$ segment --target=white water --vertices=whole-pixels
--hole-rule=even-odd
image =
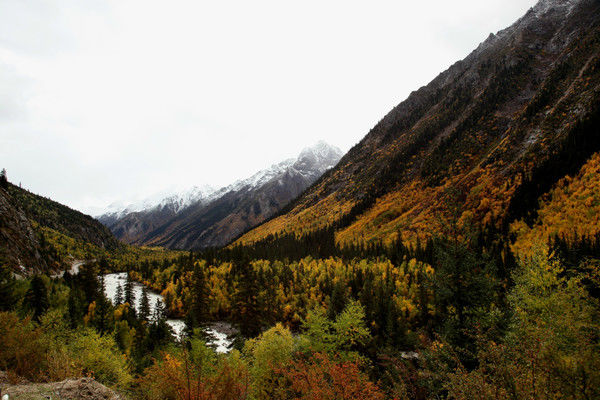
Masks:
[[[231,326],[223,322],[206,327],[206,331],[212,339],[208,341],[208,344],[215,347],[216,351],[220,353],[226,353],[231,350],[232,342],[223,330],[232,330]],[[105,275],[105,295],[113,302],[119,283],[123,289],[127,273],[113,273]],[[180,319],[167,319],[167,323],[173,330],[175,335],[179,338],[182,334],[185,327],[185,322]],[[141,296],[144,285],[135,281],[133,289],[135,300],[135,308],[139,313],[141,302]],[[152,316],[156,307],[157,300],[165,306],[162,296],[152,291],[148,290],[148,295],[150,306]]]

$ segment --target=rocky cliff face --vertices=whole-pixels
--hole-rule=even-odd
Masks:
[[[554,160],[565,159],[565,153],[581,154],[583,163],[593,150],[600,150],[590,127],[581,128],[597,114],[600,94],[600,4],[597,0],[542,0],[524,16],[508,28],[490,36],[465,59],[456,63],[426,86],[416,91],[390,112],[353,148],[346,154],[335,168],[297,200],[290,211],[250,231],[240,242],[251,242],[281,231],[296,231],[309,225],[313,230],[335,222],[337,226],[336,240],[343,242],[364,242],[393,239],[400,233],[403,237],[428,236],[435,225],[435,217],[448,202],[448,189],[452,188],[461,193],[460,201],[475,223],[498,225],[515,216],[514,196],[538,168]],[[549,175],[555,182],[561,171],[557,170]],[[562,174],[571,168],[565,165]]]
[[[7,191],[0,188],[0,263],[11,266],[15,273],[22,274],[28,272],[38,272],[47,270],[48,266],[45,259],[42,256],[40,243],[27,217],[22,209],[12,203],[9,195]]]
[[[157,245],[181,249],[194,249],[224,245],[237,236],[276,213],[313,183],[328,170],[334,167],[342,155],[340,150],[323,142],[318,142],[315,146],[304,149],[297,158],[289,159],[257,173],[250,177],[223,188],[177,210],[159,205],[146,210],[126,214],[116,220],[107,215],[99,217],[100,221],[106,224],[117,237],[130,244]]]

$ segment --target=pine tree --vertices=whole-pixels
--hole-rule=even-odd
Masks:
[[[85,295],[85,299],[88,304],[92,303],[98,296],[99,289],[99,285],[96,266],[93,263],[83,265],[80,269],[79,278],[81,283],[81,287]]]
[[[71,328],[75,329],[79,324],[83,317],[84,313],[82,305],[83,296],[79,290],[72,286],[69,292],[67,307],[68,318]]]
[[[0,311],[7,311],[11,310],[14,306],[15,302],[15,296],[14,292],[15,280],[12,274],[8,268],[4,266],[0,266]]]
[[[38,274],[31,279],[30,287],[26,293],[24,299],[24,303],[29,310],[33,311],[33,318],[35,321],[39,321],[39,319],[49,307],[48,295],[46,286],[43,279]]]
[[[343,311],[346,305],[347,301],[347,292],[345,284],[342,279],[338,279],[334,286],[329,302],[328,307],[328,318],[333,320],[337,315]]]
[[[141,297],[140,302],[139,318],[143,321],[147,321],[150,316],[150,306],[149,302],[148,291],[145,285],[142,289]]]
[[[99,269],[98,288],[96,300],[96,325],[100,334],[103,335],[107,331],[108,327],[108,315],[110,306],[109,301],[106,297],[105,292],[105,275],[108,268],[107,260],[103,257],[99,263]]]
[[[135,301],[134,284],[129,273],[127,273],[126,278],[126,280],[124,286],[124,302],[129,304],[130,308],[132,312],[135,312]]]
[[[123,303],[124,301],[123,293],[123,289],[120,283],[118,283],[117,286],[115,295],[114,300],[114,305],[117,306]]]
[[[170,327],[166,321],[166,310],[164,305],[160,299],[157,299],[155,305],[152,324],[149,327],[148,333],[149,347],[153,349],[170,340],[172,336]]]
[[[478,246],[476,241],[479,233],[475,228],[467,223],[459,224],[459,219],[462,213],[462,204],[456,193],[450,191],[449,211],[442,221],[445,228],[445,237],[437,239],[434,244],[433,265],[435,273],[432,279],[437,323],[446,339],[452,344],[463,348],[474,347],[472,336],[477,328],[477,315],[488,310],[494,301],[498,292],[497,268],[493,259]],[[465,359],[466,364],[474,361]]]
[[[259,307],[258,300],[259,289],[257,283],[256,275],[253,266],[247,262],[238,267],[240,275],[238,280],[239,284],[235,296],[235,303],[236,313],[242,335],[249,337],[253,337],[260,333],[262,322],[262,318]]]
[[[4,189],[7,189],[8,187],[8,183],[6,169],[3,168],[1,172],[0,173],[0,187]]]
[[[162,301],[158,298],[157,298],[154,309],[153,318],[153,322],[166,321],[167,316],[166,313],[166,309]]]
[[[98,332],[102,335],[108,331],[109,326],[109,314],[110,306],[109,301],[103,293],[97,298],[96,303],[96,316],[95,321]]]
[[[191,322],[194,327],[196,327],[205,322],[208,316],[208,289],[203,265],[196,263],[194,267],[192,278],[192,302],[190,311],[191,315]]]

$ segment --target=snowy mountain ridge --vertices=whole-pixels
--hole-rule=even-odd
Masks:
[[[118,219],[130,213],[146,211],[147,210],[169,208],[174,212],[178,212],[192,204],[202,201],[210,201],[211,197],[217,192],[214,188],[208,185],[192,186],[194,187],[181,191],[165,190],[157,193],[140,201],[131,203],[125,205],[121,202],[115,202],[108,206],[105,211],[99,214],[97,218],[108,216]]]
[[[266,169],[260,171],[248,178],[239,180],[232,184],[219,190],[218,192],[225,191],[237,191],[245,189],[248,190],[260,187],[271,180],[288,172],[294,174],[308,175],[316,173],[320,175],[329,169],[334,167],[342,156],[343,152],[339,148],[330,145],[323,141],[320,141],[314,145],[303,149],[297,158],[289,158]]]
[[[224,245],[244,231],[268,218],[278,211],[301,193],[329,169],[335,166],[343,154],[340,149],[321,141],[313,146],[303,149],[296,158],[290,158],[257,172],[249,177],[235,182],[216,191],[209,186],[200,186],[181,192],[162,193],[147,200],[125,207],[111,206],[112,213],[105,213],[97,218],[125,243],[158,246],[182,249],[193,249]]]
[[[104,211],[95,217],[102,222],[109,221],[113,222],[123,218],[130,214],[135,213],[154,211],[167,211],[176,214],[193,205],[210,203],[231,192],[252,191],[285,174],[298,175],[305,177],[319,176],[329,169],[335,166],[344,153],[339,148],[330,145],[323,141],[319,141],[314,145],[303,149],[297,158],[290,158],[257,172],[248,178],[239,180],[218,190],[208,185],[194,186],[189,189],[181,191],[165,190],[143,200],[125,205],[119,201],[110,205]]]

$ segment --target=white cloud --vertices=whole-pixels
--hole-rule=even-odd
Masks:
[[[377,1],[203,1],[180,1],[116,0],[105,2],[4,0],[0,5],[0,159],[13,181],[22,181],[25,186],[82,210],[148,194],[170,185],[225,184],[298,152],[303,147],[322,138],[347,150],[396,104],[477,46],[490,33],[508,26],[534,4],[535,0]]]

